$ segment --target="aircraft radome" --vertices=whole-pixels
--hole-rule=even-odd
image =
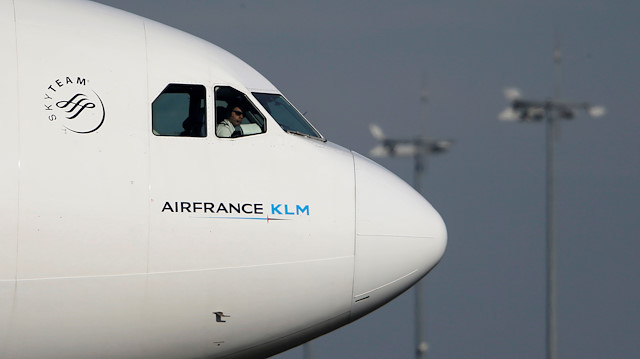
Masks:
[[[407,184],[372,161],[324,139],[268,80],[242,61],[215,45],[150,20],[85,0],[0,0],[0,107],[3,111],[0,147],[0,358],[227,358],[264,357],[278,353],[358,319],[405,291],[438,264],[446,245],[446,228],[437,211]],[[243,121],[239,126],[223,124],[234,133],[217,133],[216,128],[234,112]]]

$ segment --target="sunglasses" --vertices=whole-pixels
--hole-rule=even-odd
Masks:
[[[244,115],[243,112],[234,110],[232,112],[237,115],[239,116],[243,116]]]

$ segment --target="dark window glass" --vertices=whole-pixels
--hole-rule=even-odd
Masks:
[[[152,128],[154,135],[161,136],[177,136],[200,137],[206,137],[207,133],[206,124],[206,94],[205,87],[201,85],[170,84],[163,91],[154,101],[152,105]]]

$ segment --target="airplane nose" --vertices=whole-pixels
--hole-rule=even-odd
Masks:
[[[356,239],[353,298],[351,320],[357,319],[383,305],[409,288],[430,271],[440,260],[445,250],[447,239],[446,227],[440,215],[426,200],[409,185],[381,166],[364,157],[354,153],[356,184]]]

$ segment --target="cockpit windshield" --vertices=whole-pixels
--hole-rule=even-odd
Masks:
[[[287,132],[324,140],[323,138],[312,126],[283,96],[278,94],[258,93],[252,93],[255,97],[283,129]]]

